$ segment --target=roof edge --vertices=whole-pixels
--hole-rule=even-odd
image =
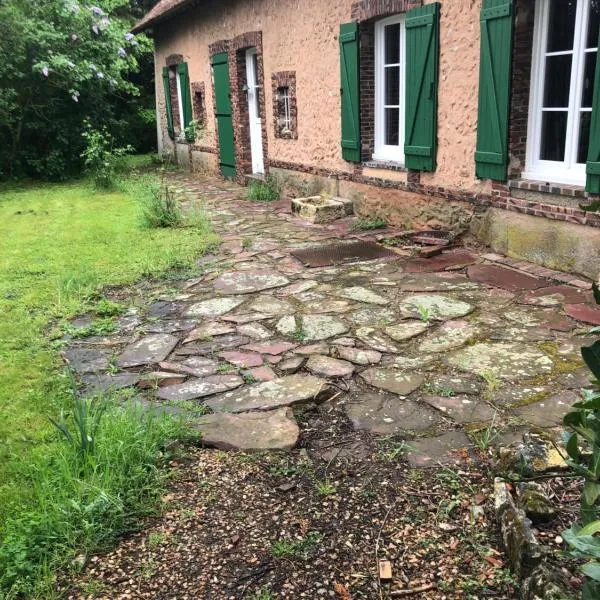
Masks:
[[[140,33],[152,27],[157,24],[170,18],[179,12],[191,7],[195,0],[183,0],[171,8],[159,13],[155,15],[152,15],[152,10],[133,26],[132,33]]]

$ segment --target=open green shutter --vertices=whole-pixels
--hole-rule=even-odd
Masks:
[[[167,126],[169,137],[173,140],[175,136],[174,132],[173,117],[171,101],[171,96],[169,74],[169,67],[163,67],[163,79],[165,102],[165,108],[167,120]]]
[[[406,15],[406,130],[404,151],[405,155],[405,166],[410,169],[425,171],[434,171],[436,164],[437,136],[437,99],[439,52],[439,22],[440,6],[438,2],[410,10]]]
[[[182,63],[177,66],[180,79],[181,95],[182,104],[184,121],[183,125],[183,129],[187,128],[193,119],[190,87],[189,78],[188,67],[187,63]],[[193,141],[193,139],[189,139],[188,141]]]
[[[355,162],[360,162],[360,128],[359,89],[359,46],[358,25],[355,21],[341,25],[339,41],[340,45],[341,79],[341,111],[342,155],[345,160]]]
[[[510,96],[512,51],[514,23],[513,14],[513,0],[484,0],[480,18],[481,36],[477,146],[475,157],[477,178],[503,181],[507,180],[508,152],[508,127]]]
[[[600,194],[600,51],[596,62],[595,85],[593,99],[590,129],[589,146],[586,169],[587,176],[586,187],[586,192],[594,194]]]

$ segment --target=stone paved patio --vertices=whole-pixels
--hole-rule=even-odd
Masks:
[[[414,258],[400,247],[396,261],[387,259],[309,270],[290,255],[290,250],[346,240],[392,238],[397,231],[351,232],[351,218],[323,227],[294,219],[288,201],[259,205],[245,200],[245,190],[231,183],[181,175],[173,176],[176,187],[190,202],[201,198],[224,242],[218,252],[198,261],[205,274],[186,282],[166,283],[146,295],[143,307],[121,318],[119,331],[112,336],[71,342],[64,356],[89,390],[135,387],[145,399],[180,409],[183,401],[202,404],[210,414],[196,419],[207,444],[226,449],[289,449],[298,441],[299,433],[291,407],[332,401],[342,406],[354,430],[409,439],[408,461],[416,468],[458,462],[484,431],[498,444],[529,428],[557,433],[561,418],[578,396],[571,390],[586,385],[586,372],[578,355],[590,323],[600,324],[600,312],[594,307],[584,281],[566,286],[564,275],[547,278],[552,272],[519,262],[520,272],[499,263],[510,259],[456,248],[430,259]]]

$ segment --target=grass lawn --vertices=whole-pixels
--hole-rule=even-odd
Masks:
[[[5,518],[27,502],[27,485],[22,476],[22,463],[32,460],[57,440],[56,430],[49,424],[48,415],[56,416],[65,400],[70,398],[71,380],[65,375],[56,344],[49,334],[49,321],[67,317],[85,309],[103,286],[131,283],[145,275],[157,275],[172,267],[189,264],[217,238],[199,227],[144,229],[140,226],[139,206],[134,197],[125,193],[95,193],[85,180],[63,184],[39,184],[0,188],[0,533]]]

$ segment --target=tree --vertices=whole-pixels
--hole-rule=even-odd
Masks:
[[[3,83],[0,93],[0,177],[31,175],[52,178],[63,177],[79,168],[82,145],[81,133],[86,118],[94,125],[105,125],[114,130],[122,126],[123,105],[140,94],[139,88],[129,78],[140,69],[140,59],[148,58],[152,46],[146,35],[134,36],[129,32],[141,5],[137,0],[97,0],[93,3],[83,0],[4,0],[0,5],[0,79]]]

